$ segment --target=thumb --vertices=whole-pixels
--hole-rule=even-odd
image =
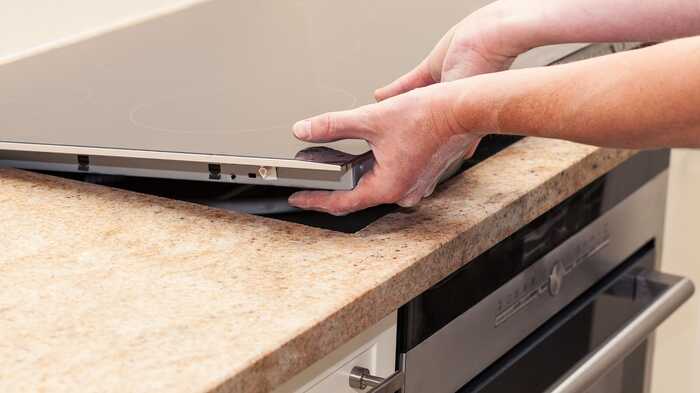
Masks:
[[[366,108],[359,108],[352,110],[327,113],[300,121],[294,125],[292,130],[296,138],[309,142],[330,142],[345,139],[364,139],[369,141],[371,131]]]

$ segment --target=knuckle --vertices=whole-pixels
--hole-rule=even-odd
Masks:
[[[355,126],[359,132],[365,135],[363,136],[368,136],[376,134],[374,131],[375,118],[377,115],[375,109],[377,107],[369,106],[364,107],[356,108],[355,117]]]
[[[343,216],[356,211],[363,209],[365,206],[366,200],[362,199],[355,197],[356,198],[349,199],[340,204],[334,207],[334,215]]]
[[[331,113],[326,113],[321,116],[320,121],[320,125],[318,129],[319,133],[316,137],[326,138],[332,135],[335,128],[335,123],[336,121],[334,115]]]
[[[343,216],[349,214],[353,210],[351,204],[344,200],[336,198],[327,201],[324,206],[324,211],[329,214],[335,216]]]

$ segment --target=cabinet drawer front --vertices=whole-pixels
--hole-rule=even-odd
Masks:
[[[357,366],[369,369],[372,374],[382,377],[387,377],[394,373],[396,363],[397,315],[393,313],[376,325],[366,331],[275,390],[274,393],[358,393],[349,386],[349,379],[352,368]]]

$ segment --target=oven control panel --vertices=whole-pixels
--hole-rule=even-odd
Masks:
[[[557,296],[565,283],[565,278],[572,273],[575,269],[589,260],[610,243],[611,235],[608,221],[602,221],[588,227],[565,242],[562,247],[557,248],[544,257],[540,263],[524,273],[520,278],[522,283],[499,297],[495,322],[497,327],[524,309],[535,300],[544,295]]]

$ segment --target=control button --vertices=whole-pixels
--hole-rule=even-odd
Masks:
[[[551,295],[554,296],[558,295],[560,293],[563,281],[564,270],[561,264],[556,264],[553,268],[549,278],[549,290]]]

